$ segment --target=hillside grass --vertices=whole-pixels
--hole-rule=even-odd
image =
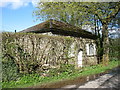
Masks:
[[[2,88],[23,88],[33,86],[44,84],[52,82],[55,82],[66,79],[73,79],[77,77],[84,76],[86,76],[100,73],[105,72],[107,70],[109,70],[116,67],[120,65],[120,61],[116,60],[111,60],[113,61],[110,61],[108,66],[104,66],[101,64],[93,66],[87,67],[81,68],[83,69],[79,69],[72,71],[73,72],[67,71],[63,72],[58,75],[54,74],[56,75],[53,74],[52,76],[44,77],[43,77],[38,74],[28,74],[21,77],[16,80],[17,81],[2,82]],[[55,70],[54,72],[56,72]]]

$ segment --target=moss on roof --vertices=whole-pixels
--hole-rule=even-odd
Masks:
[[[36,25],[32,27],[26,29],[20,32],[31,33],[37,33],[52,32],[54,34],[56,34],[68,36],[81,37],[86,38],[95,39],[98,37],[90,32],[84,30],[78,27],[71,25],[70,24],[59,21],[58,21],[51,19],[49,20],[48,20],[42,23]]]

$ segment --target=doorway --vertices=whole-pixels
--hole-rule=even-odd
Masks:
[[[83,51],[81,48],[78,53],[78,67],[82,67],[83,65],[82,64],[82,59],[83,61],[82,57]]]

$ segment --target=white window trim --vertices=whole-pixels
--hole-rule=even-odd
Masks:
[[[94,50],[93,54],[90,54],[89,49],[90,51],[89,46],[91,43],[88,43],[86,45],[86,51],[88,56],[91,56],[96,55],[96,47],[95,43],[92,43],[93,45]]]

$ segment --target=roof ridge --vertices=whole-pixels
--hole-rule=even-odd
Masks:
[[[83,29],[79,27],[72,25],[71,24],[60,21],[54,19],[51,19],[47,20],[44,22],[38,24],[34,26],[28,28],[20,32],[25,32],[32,33],[30,32],[35,33],[43,33],[48,32],[57,33],[58,35],[58,33],[62,35],[64,34],[67,35],[73,36],[73,32],[75,34],[74,37],[75,35],[79,37],[94,38],[95,35],[90,32]]]

